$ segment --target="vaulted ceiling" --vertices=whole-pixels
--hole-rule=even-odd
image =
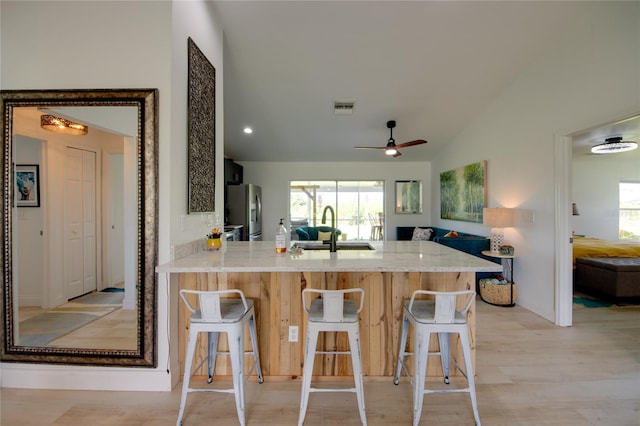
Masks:
[[[561,37],[564,28],[589,10],[589,2],[376,1],[216,1],[212,5],[224,29],[224,91],[225,155],[238,161],[404,161],[429,160],[471,122]],[[388,120],[397,120],[393,135],[397,143],[426,138],[427,144],[403,149],[401,158],[387,158],[382,150],[355,150],[353,146],[385,146],[389,137]],[[335,115],[334,100],[355,100],[355,106],[352,115]],[[242,133],[245,126],[252,126],[252,135]]]

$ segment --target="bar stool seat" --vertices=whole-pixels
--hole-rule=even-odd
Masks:
[[[180,407],[176,426],[182,425],[188,392],[207,392],[234,393],[237,412],[240,424],[245,426],[245,406],[244,391],[245,385],[244,356],[248,354],[253,356],[254,364],[246,376],[250,376],[255,368],[259,384],[264,382],[260,365],[257,340],[253,300],[247,300],[241,290],[207,291],[188,290],[182,289],[180,295],[191,314]],[[207,383],[212,383],[217,355],[231,355],[233,388],[225,389],[195,388],[190,387],[193,359],[195,355],[195,349],[199,333],[207,333],[208,343],[207,357],[195,368],[194,373],[207,361],[208,373]],[[221,332],[227,333],[229,345],[229,351],[218,351],[218,339]],[[249,326],[252,351],[244,352],[244,330],[245,324]],[[226,299],[220,297],[236,293],[241,299]],[[191,303],[188,298],[189,294],[197,296],[198,304]]]
[[[475,290],[448,292],[439,292],[423,290],[416,290],[410,300],[404,301],[402,328],[396,373],[394,377],[394,384],[398,384],[402,370],[409,377],[413,387],[413,425],[417,426],[420,421],[425,393],[439,393],[466,392],[470,394],[471,402],[476,425],[481,426],[477,406],[474,374],[471,357],[471,350],[467,318],[467,313],[475,298]],[[450,364],[452,360],[455,367],[466,377],[468,386],[462,389],[425,389],[428,360],[431,355],[440,356],[443,373],[444,381],[448,386]],[[464,372],[450,356],[450,336],[453,333],[459,334],[465,365]],[[414,353],[406,352],[406,346],[409,324],[413,325],[414,335]],[[431,333],[437,333],[440,347],[439,352],[429,352],[429,345]],[[414,373],[412,379],[404,361],[404,357],[414,355]],[[463,310],[455,309],[458,297],[467,299]],[[435,297],[435,300],[415,300],[418,295],[427,295]]]
[[[365,410],[359,332],[358,314],[362,311],[364,299],[364,290],[359,289],[335,290],[304,289],[302,293],[303,306],[308,315],[306,340],[304,361],[302,390],[300,412],[298,426],[303,425],[306,414],[310,392],[355,392],[357,399],[360,417],[362,424],[367,425]],[[355,388],[312,388],[311,384],[315,354],[350,354],[354,374]],[[316,351],[319,332],[329,332],[347,332],[349,341],[349,351]],[[351,300],[344,299],[344,295],[348,293],[360,293],[359,307]],[[310,293],[319,294],[319,298],[314,299],[308,304],[305,295]]]

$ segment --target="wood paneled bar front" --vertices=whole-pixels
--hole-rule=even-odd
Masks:
[[[363,288],[365,292],[364,308],[360,316],[360,331],[363,372],[366,377],[393,376],[400,335],[403,302],[417,289],[449,291],[475,288],[475,271],[501,272],[501,266],[433,242],[412,241],[392,242],[370,242],[375,250],[346,250],[335,253],[320,250],[308,251],[298,254],[275,254],[273,242],[230,242],[220,251],[205,251],[156,267],[157,273],[178,274],[178,288],[205,290],[238,289],[255,302],[259,347],[263,374],[270,380],[299,378],[302,374],[306,317],[303,309],[301,293],[304,288],[331,289]],[[314,371],[315,376],[336,377],[352,375],[349,356],[344,355],[317,355]],[[180,365],[183,370],[190,314],[180,303],[178,310],[178,352]],[[346,333],[324,333],[318,344],[318,350],[346,350],[348,346]],[[475,304],[469,312],[472,348],[475,363]],[[231,364],[222,356],[217,363],[216,374],[229,375]],[[441,376],[440,362],[431,362],[429,366],[428,376]],[[289,326],[299,326],[299,338],[297,342],[289,342]],[[200,342],[194,364],[198,364],[206,355],[206,345]],[[462,359],[458,341],[453,341],[451,354],[457,359]],[[437,339],[433,336],[431,343],[437,349]],[[221,339],[221,351],[226,343],[225,339]],[[251,347],[246,335],[246,348]]]

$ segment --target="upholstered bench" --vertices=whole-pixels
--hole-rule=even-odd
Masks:
[[[609,296],[615,298],[621,298],[640,297],[640,258],[576,258],[575,284],[575,289],[587,292],[594,292],[604,296]]]

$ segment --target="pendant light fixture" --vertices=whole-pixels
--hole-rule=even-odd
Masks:
[[[619,136],[614,137],[606,138],[604,143],[596,145],[591,148],[591,152],[595,154],[600,154],[617,153],[631,151],[637,149],[638,145],[637,142],[631,141],[623,141],[623,137]]]
[[[57,133],[69,135],[82,136],[88,134],[88,126],[59,117],[52,115],[46,114],[41,116],[41,128]]]

